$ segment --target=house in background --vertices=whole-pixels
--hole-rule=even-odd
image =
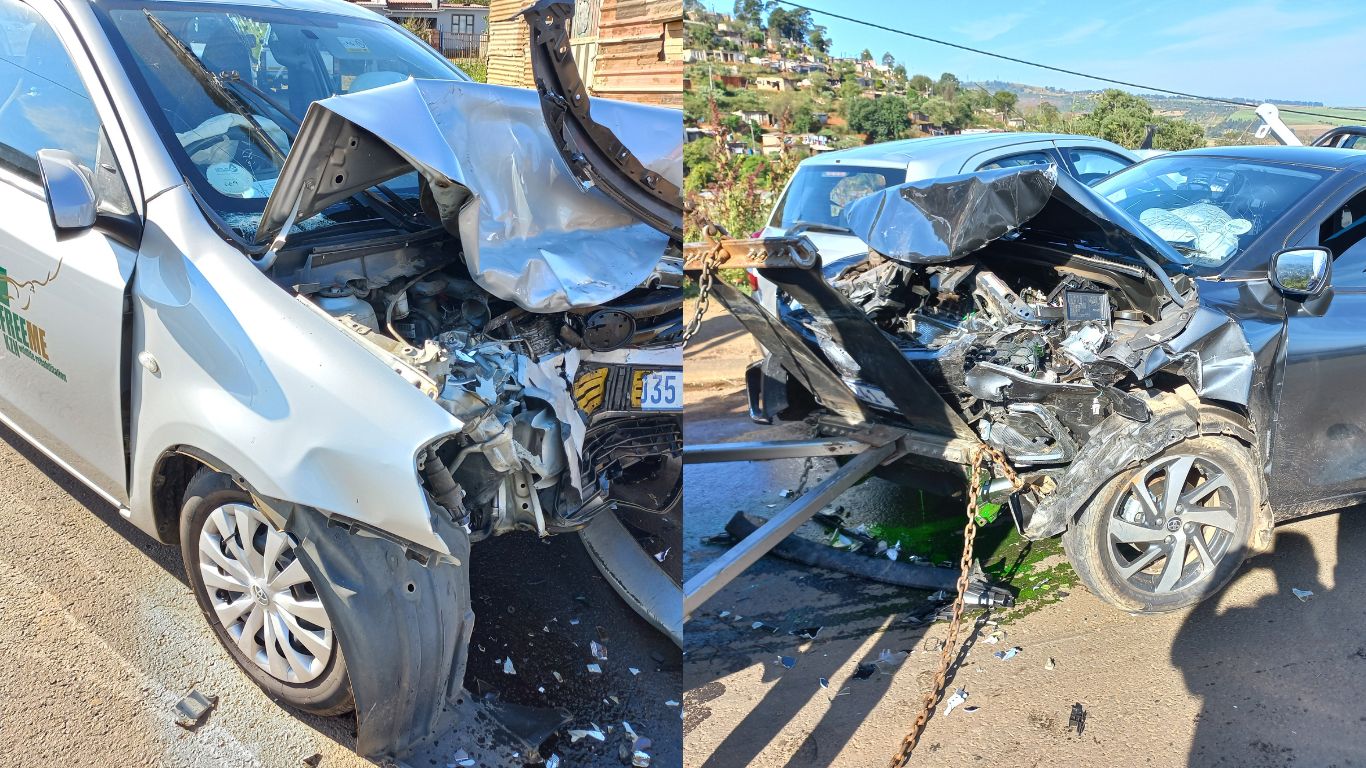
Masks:
[[[682,106],[683,52],[683,0],[575,0],[569,40],[582,78],[592,96],[677,107]],[[534,87],[530,63],[530,41],[528,28],[518,13],[526,4],[526,0],[491,0],[489,10],[490,26],[488,60],[488,82],[521,87]],[[743,55],[736,53],[737,60],[743,61]]]
[[[412,30],[446,56],[454,58],[481,58],[487,53],[489,7],[484,5],[465,4],[435,0],[351,0],[355,5],[366,8],[389,18],[397,23],[425,29],[425,33]]]

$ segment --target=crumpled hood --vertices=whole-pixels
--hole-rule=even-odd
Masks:
[[[1018,232],[1021,240],[1055,244],[1071,244],[1095,248],[1122,255],[1138,255],[1156,263],[1185,261],[1178,252],[1149,229],[1080,182],[1049,165],[985,171],[950,177],[912,182],[877,192],[851,204],[846,215],[849,227],[875,251],[894,260],[911,264],[941,263],[959,259],[1012,232]]]
[[[268,241],[290,225],[365,189],[416,169],[428,182],[442,225],[459,237],[471,275],[486,291],[536,313],[597,306],[620,296],[648,279],[670,239],[641,221],[597,189],[586,188],[566,168],[544,122],[540,99],[535,91],[458,81],[409,79],[398,83],[312,103],[264,211],[257,240]],[[634,155],[665,178],[681,185],[681,118],[677,110],[596,99],[593,118],[629,138]]]

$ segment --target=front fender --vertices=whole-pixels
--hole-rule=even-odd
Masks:
[[[183,185],[153,199],[132,286],[134,305],[133,356],[150,355],[149,363],[132,371],[130,401],[132,432],[131,520],[155,535],[152,486],[157,460],[167,451],[184,445],[211,455],[232,467],[258,493],[345,517],[441,554],[451,554],[434,525],[416,469],[416,455],[430,441],[460,429],[460,422],[393,372],[346,334],[277,286],[213,232]]]
[[[1043,498],[1022,523],[1024,537],[1034,540],[1058,535],[1076,521],[1104,484],[1120,472],[1135,466],[1179,442],[1199,435],[1222,434],[1234,437],[1251,447],[1257,445],[1255,435],[1248,427],[1226,411],[1185,399],[1175,394],[1168,393],[1146,401],[1152,415],[1146,422],[1133,421],[1115,413],[1100,423],[1062,475],[1055,478],[1057,489]],[[1269,510],[1258,510],[1267,515],[1266,524],[1257,527],[1269,529]]]

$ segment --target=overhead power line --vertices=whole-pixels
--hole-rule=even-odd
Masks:
[[[1259,105],[1232,99],[1205,96],[1164,88],[1130,82],[1040,63],[989,51],[906,31],[785,0],[774,0],[779,4],[873,28],[922,41],[1041,69],[1141,90],[1254,109]],[[1279,112],[1324,118],[1337,121],[1350,119],[1342,116],[1289,108],[1279,108]]]

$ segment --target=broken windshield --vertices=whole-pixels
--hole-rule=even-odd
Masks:
[[[858,199],[906,181],[905,168],[840,165],[803,165],[798,168],[790,184],[777,205],[769,226],[787,230],[801,225],[810,230],[849,233],[849,226],[844,214],[846,207]]]
[[[433,49],[380,19],[235,4],[110,3],[104,6],[111,34],[134,79],[143,100],[184,175],[225,223],[250,241],[305,112],[313,101],[402,81],[410,76],[438,79],[467,79]],[[357,195],[295,225],[296,230],[309,230],[349,222],[401,223],[419,211],[417,174],[409,174],[380,188]]]
[[[1322,171],[1304,167],[1211,156],[1175,155],[1155,158],[1104,179],[1093,188],[1097,194],[1122,209],[1176,249],[1195,267],[1203,272],[1218,269],[1241,253],[1326,176]]]

